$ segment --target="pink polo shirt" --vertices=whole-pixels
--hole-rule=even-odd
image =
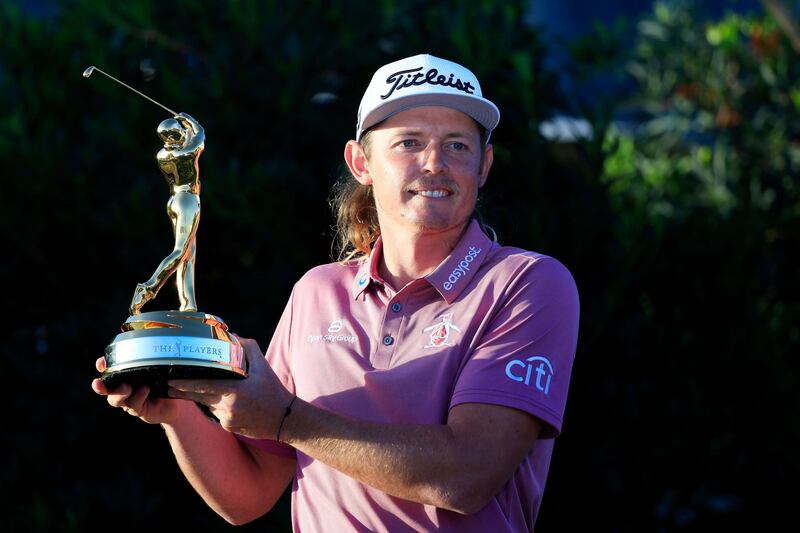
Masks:
[[[457,532],[478,531],[532,531],[543,493],[555,437],[560,433],[578,332],[579,307],[576,286],[568,270],[554,258],[492,242],[473,220],[458,245],[433,273],[395,292],[378,275],[379,240],[367,262],[325,265],[312,269],[296,284],[265,357],[286,386],[307,402],[348,417],[378,423],[445,424],[450,408],[462,403],[489,403],[523,410],[544,421],[545,429],[509,481],[480,512],[467,516],[397,498],[361,483],[288,446],[270,441],[242,440],[275,453],[296,455],[298,461],[291,502],[295,532],[440,530]]]

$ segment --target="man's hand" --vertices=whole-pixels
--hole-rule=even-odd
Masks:
[[[112,391],[108,391],[100,379],[94,379],[92,386],[96,393],[107,397],[109,403],[149,423],[161,423],[180,468],[203,499],[218,513],[234,525],[251,521],[267,512],[278,500],[289,484],[295,471],[296,458],[278,455],[244,444],[230,432],[235,430],[246,435],[274,438],[286,405],[292,398],[269,367],[254,340],[244,340],[245,353],[249,360],[250,376],[240,380],[170,380],[172,399],[150,399],[148,386],[132,391],[130,385],[123,385]],[[223,425],[212,422],[187,400],[198,401],[208,406]],[[96,365],[99,372],[106,369],[105,359],[99,358]]]
[[[130,415],[135,416],[149,424],[170,423],[176,419],[184,402],[169,399],[149,398],[150,387],[142,386],[134,391],[130,385],[126,384],[121,385],[112,391],[108,390],[103,382],[99,379],[93,379],[92,388],[97,394],[107,397],[107,401],[111,406],[120,408]],[[106,360],[101,357],[96,360],[96,368],[100,373],[106,369]]]
[[[293,396],[283,385],[267,363],[255,340],[240,338],[248,364],[248,378],[239,380],[170,380],[168,392],[169,397],[194,401],[206,405],[227,431],[254,438],[265,439],[275,439],[278,428],[283,417],[285,408],[291,401]]]

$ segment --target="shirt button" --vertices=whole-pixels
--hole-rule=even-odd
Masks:
[[[393,337],[389,335],[387,335],[383,337],[383,344],[386,346],[392,345],[394,341]]]
[[[391,308],[393,312],[398,312],[402,309],[402,305],[399,303],[396,303],[392,304]]]

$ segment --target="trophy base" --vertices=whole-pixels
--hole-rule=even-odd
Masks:
[[[243,349],[236,336],[229,333],[227,325],[218,317],[200,312],[168,311],[157,311],[130,316],[122,326],[122,333],[116,336],[106,349],[105,357],[107,367],[100,378],[111,391],[125,382],[135,388],[145,385],[150,386],[150,397],[167,397],[167,381],[171,379],[241,379],[247,375]]]
[[[167,398],[167,381],[174,379],[240,379],[246,376],[226,369],[183,365],[171,364],[159,366],[143,366],[108,372],[104,372],[100,379],[108,389],[112,390],[123,384],[130,384],[134,390],[146,384],[150,389],[149,397],[160,398]]]

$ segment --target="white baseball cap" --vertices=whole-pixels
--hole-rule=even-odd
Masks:
[[[456,63],[426,54],[421,54],[393,62],[383,66],[376,71],[360,103],[357,124],[356,140],[359,141],[366,130],[395,114],[410,108],[425,106],[443,106],[458,110],[468,115],[486,129],[488,139],[492,131],[499,124],[500,113],[495,104],[482,97],[480,85],[477,78],[471,71]]]

